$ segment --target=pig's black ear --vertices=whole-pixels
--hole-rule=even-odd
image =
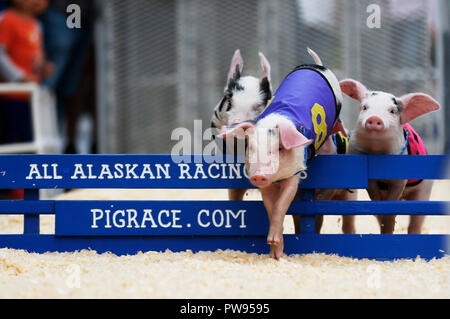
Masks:
[[[263,101],[262,108],[263,108],[267,105],[268,101],[272,98],[272,92],[271,83],[270,83],[268,78],[266,77],[260,80],[260,91],[263,95]]]
[[[238,48],[235,52],[231,61],[230,67],[227,78],[227,83],[231,81],[229,80],[233,80],[235,81],[240,78],[240,77],[243,67],[244,62],[239,49]]]

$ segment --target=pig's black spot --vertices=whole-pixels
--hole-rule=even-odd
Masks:
[[[219,107],[219,112],[222,112],[224,105],[227,99],[227,98],[228,97],[224,96],[221,101]]]
[[[227,112],[230,111],[231,107],[232,109],[232,105],[231,101],[228,101],[226,112],[227,110]]]
[[[260,91],[263,92],[264,95],[263,100],[263,106],[264,104],[265,106],[272,96],[272,93],[270,88],[270,84],[267,77],[266,77],[262,79],[260,83]]]
[[[214,122],[211,122],[211,127],[213,128],[217,128],[217,127]]]
[[[372,91],[371,96],[375,96],[379,94],[377,92],[373,92]]]
[[[240,65],[236,65],[236,69],[232,79],[229,79],[228,84],[228,89],[231,93],[233,90],[237,91],[241,91],[245,89],[239,84],[240,75],[239,66]]]
[[[240,91],[244,90],[244,88],[243,86],[239,84],[238,80],[234,79],[230,79],[228,83],[228,90],[232,92],[233,91]]]
[[[235,72],[233,77],[236,82],[240,77],[241,75],[240,76],[239,64],[237,64],[235,68]]]
[[[232,91],[231,91],[227,89],[225,92],[224,96],[221,101],[219,107],[219,112],[222,112],[225,105],[227,105],[227,110],[228,112],[231,107],[231,100],[233,95]]]
[[[396,98],[392,98],[394,104],[398,106],[398,102],[397,102]]]
[[[314,64],[303,64],[299,66],[297,66],[294,70],[294,71],[304,68],[314,68],[322,71],[326,71],[328,69],[325,67],[320,65]]]
[[[336,112],[335,121],[337,120],[340,115],[341,110],[342,106],[342,102],[341,101],[337,101],[336,108]]]

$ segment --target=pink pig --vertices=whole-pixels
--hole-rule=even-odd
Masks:
[[[361,103],[356,127],[350,138],[348,154],[375,154],[398,155],[402,154],[425,155],[426,151],[421,138],[408,123],[418,117],[440,108],[439,103],[429,96],[422,93],[414,93],[405,95],[399,98],[389,93],[368,90],[364,85],[357,81],[351,79],[347,79],[340,82],[342,92]],[[429,200],[433,182],[429,180],[410,181],[404,180],[369,180],[368,194],[372,200]],[[380,226],[381,233],[393,233],[395,225],[395,215],[377,216]],[[420,233],[425,216],[411,216],[408,230],[408,234]],[[408,131],[408,139],[405,138]]]
[[[299,66],[285,78],[272,99],[258,118],[255,124],[245,122],[231,128],[222,128],[222,136],[235,136],[247,138],[246,167],[251,183],[260,189],[265,207],[269,217],[270,225],[266,242],[270,245],[270,256],[278,260],[283,254],[283,223],[286,213],[297,192],[301,174],[306,168],[306,160],[315,154],[328,138],[338,118],[341,106],[342,96],[338,80],[332,72],[323,66],[317,54],[308,49],[316,64]]]
[[[259,55],[262,71],[259,78],[252,76],[241,76],[244,62],[239,49],[237,49],[234,54],[231,61],[223,96],[221,100],[214,109],[211,121],[211,127],[220,130],[225,126],[229,126],[238,123],[248,121],[255,121],[268,101],[272,96],[271,80],[270,73],[271,68],[269,62],[261,51]],[[242,200],[247,190],[248,189],[228,189],[229,200]],[[240,154],[235,139],[233,149],[227,149],[222,139],[215,139],[219,147],[224,153]]]

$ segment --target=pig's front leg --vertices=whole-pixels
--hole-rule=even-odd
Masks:
[[[273,184],[269,186],[261,189],[260,189],[263,201],[268,215],[269,223],[271,222],[273,208],[279,196],[280,190],[280,185],[278,184]],[[275,253],[275,251],[277,247],[274,245],[270,245],[270,257],[272,258],[276,258]]]
[[[397,180],[391,181],[388,185],[388,190],[386,195],[385,200],[390,201],[397,201],[401,199],[404,190],[407,182],[407,180]],[[381,229],[381,234],[393,234],[395,227],[395,223],[396,215],[383,215]]]
[[[341,190],[337,190],[336,194],[333,196],[332,200],[347,201],[356,201],[357,199],[357,191],[356,189],[350,192],[350,190],[344,189],[339,189]],[[353,215],[343,215],[342,218],[342,232],[345,234],[354,234],[356,233],[355,226],[355,216]]]
[[[388,181],[382,181],[388,183],[388,188],[384,196],[377,183],[374,181],[377,185],[378,190],[377,191],[379,195],[379,199],[372,198],[373,194],[370,190],[369,194],[372,200],[377,200],[396,201],[400,200],[403,194],[406,184],[407,180],[390,180]],[[395,221],[396,215],[378,215],[377,218],[380,224],[380,234],[393,234],[395,227]],[[369,180],[369,190],[371,185]]]
[[[316,200],[321,201],[326,201],[330,200],[336,195],[337,191],[336,189],[319,189],[316,193]]]
[[[278,260],[282,256],[283,250],[283,224],[286,213],[297,192],[299,180],[299,176],[294,176],[287,180],[282,182],[280,182],[279,195],[275,202],[273,203],[271,216],[270,221],[269,233],[267,238],[267,242],[271,245],[271,251],[273,251],[274,255],[273,257]]]

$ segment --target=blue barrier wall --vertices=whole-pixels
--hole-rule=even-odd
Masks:
[[[99,252],[110,251],[117,254],[131,254],[148,250],[165,251],[232,249],[260,253],[268,253],[270,247],[265,243],[269,224],[263,203],[259,201],[137,201],[68,201],[38,200],[38,190],[44,188],[252,188],[245,176],[244,164],[235,159],[230,163],[214,163],[212,157],[191,156],[186,162],[175,163],[169,155],[1,155],[0,160],[0,188],[25,188],[25,200],[12,201],[6,200],[0,201],[0,214],[24,214],[24,234],[12,235],[0,235],[0,247],[25,249],[31,252],[66,251],[93,249]],[[449,215],[449,202],[435,201],[421,202],[417,201],[399,202],[334,201],[316,202],[313,198],[314,188],[366,188],[369,179],[398,179],[402,178],[449,179],[449,156],[380,156],[322,155],[309,162],[308,178],[301,182],[303,200],[293,202],[287,214],[302,216],[302,234],[285,235],[285,252],[289,254],[319,252],[361,258],[426,258],[441,257],[448,254],[449,235],[384,235],[375,234],[353,235],[314,234],[315,215]],[[39,215],[55,214],[55,235],[39,235]]]

